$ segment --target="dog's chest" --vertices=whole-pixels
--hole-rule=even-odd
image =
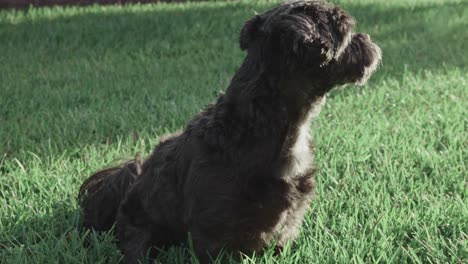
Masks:
[[[299,129],[297,137],[295,141],[292,145],[290,149],[289,158],[290,158],[288,166],[285,171],[285,174],[290,175],[296,175],[301,174],[305,171],[312,165],[313,159],[313,155],[311,151],[310,146],[309,121],[303,123]]]
[[[312,165],[313,161],[313,154],[310,145],[310,126],[311,122],[320,112],[322,107],[325,102],[325,96],[315,101],[312,105],[307,115],[307,116],[299,126],[298,126],[295,138],[291,143],[287,154],[289,161],[286,166],[284,170],[284,176],[288,177],[293,177],[304,173],[309,170]]]

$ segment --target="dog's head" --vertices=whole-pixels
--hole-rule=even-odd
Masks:
[[[312,78],[320,77],[321,83],[331,87],[338,84],[351,83],[364,84],[381,61],[381,52],[378,46],[371,41],[367,34],[353,33],[355,22],[350,15],[340,8],[329,4],[322,0],[300,0],[298,1],[289,1],[265,13],[255,16],[246,22],[241,31],[240,42],[241,49],[246,50],[250,53],[261,54],[260,59],[269,67],[273,65],[282,65],[281,72],[286,69],[301,70],[309,73]]]

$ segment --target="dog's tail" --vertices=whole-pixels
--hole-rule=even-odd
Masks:
[[[91,228],[97,231],[105,231],[110,230],[115,222],[118,209],[121,202],[128,188],[135,180],[137,176],[141,174],[142,161],[139,157],[129,161],[120,166],[108,168],[97,172],[90,177],[81,185],[78,196],[79,201],[82,213],[82,223],[85,228]]]

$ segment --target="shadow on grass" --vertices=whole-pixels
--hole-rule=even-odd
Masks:
[[[23,55],[34,57],[41,55],[59,59],[76,59],[84,51],[112,55],[130,54],[147,47],[148,43],[156,42],[153,46],[164,49],[158,53],[153,50],[143,50],[150,58],[157,59],[161,56],[179,56],[176,51],[185,48],[192,52],[204,52],[193,50],[201,45],[207,50],[220,48],[213,45],[212,40],[229,41],[221,43],[237,50],[229,50],[239,56],[239,62],[243,56],[238,50],[237,37],[244,20],[252,16],[254,10],[263,11],[274,5],[237,3],[229,3],[224,5],[190,4],[190,8],[162,8],[158,10],[147,8],[112,9],[107,12],[77,12],[73,15],[60,15],[56,17],[36,19],[32,21],[11,24],[0,21],[1,35],[5,41],[2,45],[26,48]],[[382,71],[394,75],[403,73],[402,64],[410,66],[410,71],[416,71],[423,68],[438,70],[442,64],[459,67],[466,66],[466,60],[460,58],[463,42],[467,35],[463,25],[467,23],[462,20],[463,10],[468,7],[466,3],[428,4],[419,6],[390,8],[377,5],[347,4],[342,6],[358,20],[358,31],[366,31],[383,48],[386,64]],[[67,50],[67,54],[60,53]]]
[[[121,263],[123,256],[120,251],[112,230],[107,232],[97,232],[90,230],[86,230],[81,227],[79,210],[70,208],[66,203],[52,205],[49,213],[42,215],[20,220],[3,232],[0,241],[0,263],[95,263],[99,261],[103,263]],[[156,263],[197,263],[195,254],[189,246],[173,246],[163,249],[158,249]],[[214,263],[237,263],[236,258],[226,254],[213,258]],[[155,263],[154,260],[148,258],[145,263]]]
[[[3,263],[67,263],[71,262],[78,263],[93,263],[92,259],[105,259],[111,261],[108,263],[116,263],[121,257],[117,252],[116,246],[112,243],[113,239],[110,234],[100,234],[79,232],[79,214],[78,210],[71,209],[69,205],[63,204],[54,204],[48,213],[40,214],[36,214],[29,218],[28,217],[18,220],[12,226],[8,226],[2,233],[2,237],[0,240],[0,262]]]
[[[244,20],[251,16],[254,10],[263,11],[269,6],[243,3],[192,5],[188,8],[175,8],[162,5],[159,9],[141,7],[124,9],[116,8],[106,12],[84,12],[74,8],[75,15],[64,15],[57,9],[57,16],[40,18],[15,24],[0,21],[0,37],[4,40],[1,45],[5,53],[3,74],[4,86],[0,114],[6,127],[2,139],[3,153],[15,154],[20,149],[44,153],[59,152],[74,147],[115,141],[117,135],[123,138],[133,135],[158,133],[182,128],[189,118],[207,103],[214,99],[214,92],[224,89],[244,56],[237,46],[238,32]],[[425,70],[442,71],[447,68],[466,67],[466,61],[464,57],[466,33],[462,21],[463,10],[467,5],[463,3],[415,6],[410,8],[385,8],[373,5],[346,4],[342,6],[357,18],[358,30],[368,32],[383,49],[383,66],[370,82],[377,83],[386,78],[400,79],[404,74],[415,74]],[[57,118],[54,111],[58,112],[58,116],[75,111],[72,116]],[[34,128],[27,131],[23,127]],[[42,12],[38,9],[29,12]]]

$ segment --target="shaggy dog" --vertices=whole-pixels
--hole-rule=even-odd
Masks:
[[[230,252],[260,252],[274,242],[278,249],[296,238],[314,192],[314,168],[309,136],[310,121],[319,114],[328,92],[335,86],[348,83],[364,84],[380,63],[381,51],[366,34],[353,33],[354,19],[343,10],[322,0],[288,1],[263,14],[256,15],[245,23],[240,34],[240,48],[248,53],[224,94],[218,97],[216,102],[194,117],[183,131],[160,142],[151,155],[143,161],[136,159],[118,167],[106,169],[96,173],[82,184],[79,195],[84,227],[108,231],[115,223],[117,236],[126,263],[134,263],[142,259],[150,248],[160,248],[183,243],[190,232],[196,254],[204,261],[224,249]]]

